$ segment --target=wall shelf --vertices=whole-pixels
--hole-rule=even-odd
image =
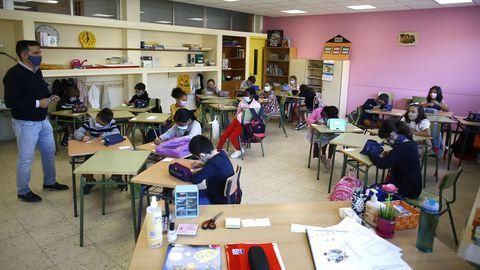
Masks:
[[[154,68],[111,68],[81,69],[75,69],[53,70],[42,70],[43,76],[46,77],[68,77],[91,76],[121,75],[144,74],[154,74],[177,73],[202,72],[218,72],[218,66],[204,66],[202,67],[176,67]]]
[[[87,48],[77,47],[59,47],[43,46],[40,48],[45,49],[49,49],[70,50],[111,50],[132,51],[145,51],[166,52],[187,52],[191,53],[198,52],[208,52],[213,50],[211,48],[207,48],[198,50],[193,50],[171,49],[155,49],[133,48],[120,48],[110,47],[112,48],[104,47]]]
[[[279,77],[288,78],[288,76],[286,75],[278,75],[268,74],[264,74],[268,77]]]

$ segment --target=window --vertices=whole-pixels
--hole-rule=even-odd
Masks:
[[[102,18],[119,19],[118,10],[118,0],[104,0],[100,1],[94,0],[73,0],[73,15],[79,16],[98,17]]]
[[[188,26],[195,27],[203,27],[204,23],[204,6],[193,5],[175,2],[174,5],[174,25]]]
[[[252,31],[251,23],[252,19],[252,15],[246,13],[236,12],[232,12],[232,30],[237,31],[241,31],[248,32]]]
[[[207,6],[206,10],[207,22],[207,28],[218,29],[230,30],[231,28],[231,13],[233,13],[229,10],[225,10],[213,8],[208,8]]]
[[[147,22],[164,24],[168,24],[173,25],[173,6],[171,1],[165,0],[140,0],[140,20],[143,22]]]
[[[44,1],[27,1],[21,0],[23,1],[13,1],[14,6],[14,10],[30,11],[35,12],[41,12],[61,14],[65,14],[69,15],[71,14],[70,7],[70,0]]]

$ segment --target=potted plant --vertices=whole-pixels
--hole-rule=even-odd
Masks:
[[[387,239],[394,237],[395,219],[396,215],[395,210],[391,201],[392,199],[392,193],[396,193],[397,189],[394,185],[388,184],[390,185],[384,185],[383,188],[388,194],[387,198],[385,202],[385,207],[380,207],[377,219],[377,234],[382,237]]]

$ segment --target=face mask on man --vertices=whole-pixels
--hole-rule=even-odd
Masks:
[[[408,113],[408,115],[409,119],[413,121],[417,119],[418,115],[418,113],[416,112],[412,112]]]
[[[187,101],[180,101],[179,103],[180,107],[185,107],[187,105]]]
[[[271,86],[267,86],[269,85],[265,86],[264,85],[264,90],[267,92],[271,91]]]
[[[243,97],[244,102],[249,103],[253,100],[252,99],[251,97]]]
[[[37,67],[40,66],[40,65],[42,61],[42,56],[28,55],[28,59],[33,65]]]
[[[431,93],[430,96],[432,99],[436,99],[437,95],[437,93]]]

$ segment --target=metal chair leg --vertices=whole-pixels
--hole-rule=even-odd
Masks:
[[[458,246],[458,240],[455,227],[452,214],[451,211],[450,205],[448,204],[447,203],[449,217],[454,237],[455,244]]]

